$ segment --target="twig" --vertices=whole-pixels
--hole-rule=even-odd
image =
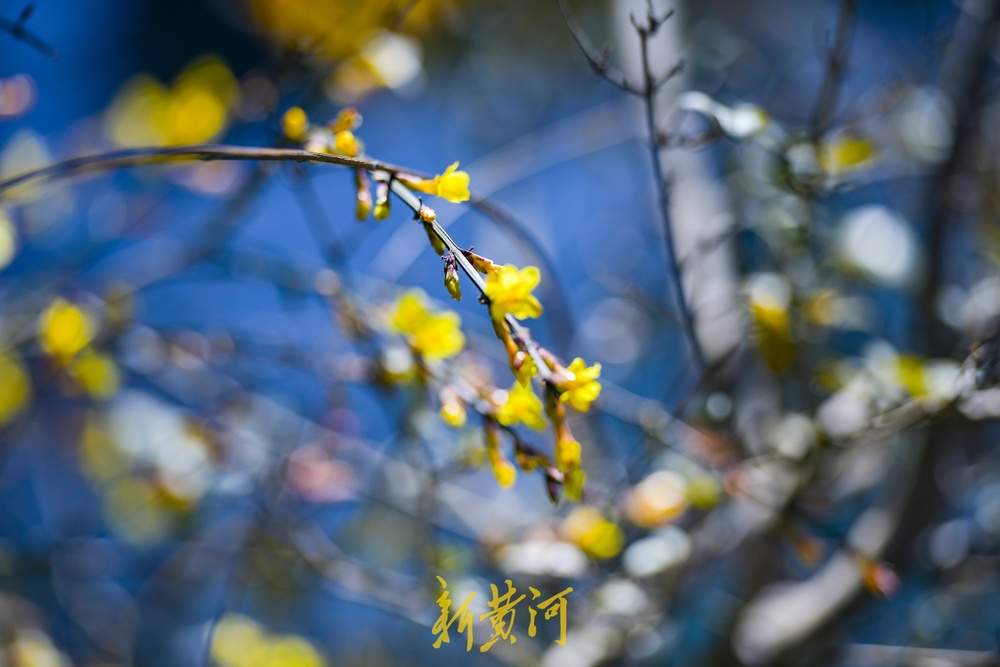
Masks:
[[[603,79],[630,95],[642,96],[642,91],[628,80],[624,73],[610,65],[608,61],[609,53],[606,48],[600,55],[595,54],[584,32],[573,21],[565,0],[558,0],[558,5],[571,35],[579,49],[594,72]]]
[[[646,25],[640,24],[633,15],[631,19],[640,41],[640,55],[644,81],[644,86],[642,95],[649,143],[662,223],[667,264],[674,295],[697,368],[701,369],[704,365],[704,357],[695,327],[694,316],[685,296],[682,271],[676,254],[670,210],[670,191],[657,139],[659,135],[656,112],[656,93],[668,78],[664,77],[658,78],[653,74],[649,51],[649,40],[672,15],[672,11],[660,17],[655,16],[650,2]],[[680,71],[678,64],[667,73],[671,76]]]
[[[824,76],[810,122],[810,139],[814,145],[818,145],[822,140],[836,109],[846,67],[852,27],[856,13],[857,0],[841,0],[840,7],[834,39],[827,57]]]
[[[129,167],[180,162],[225,160],[230,161],[261,161],[311,163],[320,163],[382,171],[392,174],[403,172],[420,176],[421,174],[410,169],[376,160],[313,152],[294,148],[265,148],[222,145],[197,145],[170,147],[145,147],[117,150],[69,159],[55,163],[0,181],[0,194],[34,181],[56,180],[91,171],[100,172]]]
[[[544,382],[554,382],[554,374],[542,357],[527,328],[519,323],[512,315],[507,314],[504,319],[513,337],[529,355],[537,368],[539,376]],[[435,220],[429,223],[431,230],[455,256],[459,266],[479,292],[482,300],[487,301],[485,280],[467,259],[463,250]],[[391,191],[417,215],[423,207],[422,201],[397,179],[391,182]]]
[[[593,52],[584,34],[574,23],[564,0],[557,1],[571,35],[589,64],[597,75],[626,92],[642,99],[644,108],[647,138],[651,154],[661,217],[664,230],[664,243],[671,286],[677,306],[681,313],[681,322],[698,370],[704,368],[704,356],[694,323],[694,315],[688,305],[684,290],[681,267],[676,255],[670,212],[670,192],[660,152],[662,141],[657,125],[656,104],[656,95],[664,85],[678,75],[684,66],[682,62],[676,63],[663,74],[658,76],[653,71],[649,51],[649,41],[674,14],[672,9],[657,16],[651,0],[647,2],[646,22],[641,24],[632,14],[630,20],[639,37],[642,74],[642,85],[633,84],[619,71],[609,66],[606,56],[597,57]]]
[[[26,24],[29,18],[33,15],[35,8],[35,3],[31,2],[23,8],[16,21],[11,21],[8,19],[0,18],[0,30],[7,33],[16,40],[21,41],[35,49],[47,57],[54,58],[57,54],[53,47],[52,47],[40,37],[26,28]]]

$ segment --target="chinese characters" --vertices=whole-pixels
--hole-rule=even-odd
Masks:
[[[558,617],[559,637],[554,641],[561,646],[565,643],[567,626],[567,597],[573,590],[572,586],[544,599],[541,591],[534,587],[528,587],[528,592],[519,594],[510,580],[505,580],[505,589],[502,593],[498,586],[490,584],[491,594],[487,604],[487,611],[479,614],[479,621],[489,621],[492,633],[490,637],[480,645],[480,652],[488,652],[498,641],[506,641],[514,645],[517,641],[517,636],[513,631],[518,606],[530,598],[527,605],[528,621],[528,637],[535,637],[537,633],[536,620],[539,612],[543,612],[544,621]],[[466,651],[471,651],[474,643],[474,625],[475,613],[469,608],[477,592],[468,593],[456,610],[452,611],[454,605],[446,580],[438,575],[441,592],[436,600],[440,613],[432,629],[435,639],[432,647],[439,648],[442,644],[451,643],[450,631],[453,627],[458,635],[466,634]]]

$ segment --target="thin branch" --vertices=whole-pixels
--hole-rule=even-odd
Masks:
[[[650,2],[646,25],[641,25],[634,16],[630,17],[639,37],[641,65],[644,79],[644,85],[642,97],[653,169],[662,221],[667,266],[674,295],[697,368],[702,369],[704,365],[704,355],[696,332],[693,313],[688,304],[684,290],[682,270],[676,254],[670,210],[670,190],[657,139],[659,135],[656,111],[656,92],[661,84],[653,74],[649,50],[649,40],[672,15],[672,11],[656,18]]]
[[[482,302],[488,303],[485,281],[465,256],[464,249],[457,244],[436,220],[429,222],[430,229],[455,256],[459,266],[479,292]],[[504,319],[514,339],[529,355],[537,368],[539,376],[544,382],[552,382],[555,378],[553,371],[542,358],[537,345],[533,340],[528,329],[522,325],[511,315],[507,314]],[[424,206],[417,196],[398,180],[392,180],[391,191],[418,215]]]
[[[851,30],[855,19],[857,0],[841,0],[840,7],[834,39],[827,57],[824,76],[810,122],[810,138],[814,145],[819,145],[835,112],[842,86],[850,44]]]
[[[313,152],[294,148],[266,148],[220,145],[198,145],[170,147],[143,147],[117,150],[69,159],[55,163],[0,181],[0,194],[35,181],[46,181],[62,179],[88,172],[100,172],[136,166],[197,161],[263,161],[309,163],[320,163],[383,171],[391,174],[406,173],[421,176],[418,172],[388,163],[376,160]]]
[[[642,90],[630,82],[621,70],[611,66],[608,61],[609,55],[607,48],[599,54],[595,53],[583,31],[573,20],[565,0],[558,0],[559,7],[570,34],[591,68],[598,76],[627,93],[638,96],[643,95]]]
[[[34,14],[35,3],[29,3],[22,10],[16,21],[0,18],[0,31],[6,32],[15,39],[22,42],[35,49],[47,57],[54,58],[57,54],[54,48],[52,47],[39,36],[26,28],[27,21]]]
[[[698,371],[704,367],[704,355],[695,329],[693,312],[689,307],[684,291],[681,266],[677,260],[670,214],[670,193],[660,152],[662,134],[658,129],[655,105],[657,92],[683,70],[683,62],[675,63],[667,72],[660,76],[654,75],[649,54],[649,41],[659,30],[662,25],[674,16],[674,10],[668,10],[661,15],[656,14],[652,1],[648,0],[645,23],[640,23],[633,13],[629,18],[639,37],[643,81],[641,85],[635,85],[626,78],[624,74],[608,65],[606,53],[599,57],[594,54],[585,35],[572,19],[565,0],[558,0],[558,4],[570,33],[589,64],[596,74],[626,92],[642,99],[644,107],[647,134],[651,153],[661,216],[664,229],[664,239],[670,283],[681,317],[682,328],[689,343]]]

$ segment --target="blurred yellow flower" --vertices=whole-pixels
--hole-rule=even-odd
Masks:
[[[90,343],[95,333],[95,326],[88,314],[76,305],[62,298],[57,298],[42,313],[39,320],[39,341],[44,352],[63,363],[67,362]]]
[[[460,328],[461,319],[455,312],[443,312],[436,314],[429,315],[410,338],[411,345],[420,353],[428,358],[435,359],[447,358],[453,356],[462,350],[464,343],[464,335]]]
[[[458,170],[459,162],[456,161],[449,165],[444,172],[431,179],[420,179],[401,175],[400,178],[405,184],[414,189],[427,194],[434,195],[455,203],[464,202],[470,199],[469,185],[470,177],[467,172]]]
[[[31,390],[29,376],[17,358],[11,356],[7,353],[0,352],[0,425],[6,424],[24,409],[29,402]]]
[[[12,261],[16,254],[18,244],[16,227],[4,210],[0,208],[0,269],[4,268]]]
[[[574,438],[570,436],[565,436],[557,439],[555,446],[555,455],[557,466],[560,470],[565,472],[579,467],[581,460],[581,444]]]
[[[896,383],[912,396],[917,397],[925,396],[929,391],[929,379],[924,359],[915,355],[904,354],[896,357],[893,369]]]
[[[575,502],[583,501],[583,494],[586,481],[586,475],[582,468],[577,467],[570,470],[565,473],[563,483],[563,491],[566,499]]]
[[[634,487],[626,497],[625,512],[631,522],[638,526],[648,528],[676,519],[684,512],[687,506],[686,482],[684,478],[676,472],[661,470],[651,474]]]
[[[125,540],[137,544],[151,544],[163,539],[170,530],[172,518],[169,511],[158,496],[154,483],[144,480],[124,477],[117,480],[107,487],[104,497],[104,510],[110,527]]]
[[[210,650],[212,659],[223,667],[255,667],[258,663],[257,659],[265,643],[265,634],[259,625],[250,618],[237,614],[227,614],[216,623],[212,632]]]
[[[767,366],[775,373],[782,373],[790,367],[795,355],[795,347],[792,335],[790,314],[785,306],[768,299],[752,298],[750,302],[750,312],[754,327],[754,336],[760,353]]]
[[[228,123],[230,111],[238,98],[238,83],[229,68],[217,55],[205,55],[190,62],[169,87],[146,75],[140,75],[127,82],[117,94],[104,116],[104,125],[106,133],[113,143],[123,146],[153,145],[158,146],[196,144],[214,140],[224,131]]]
[[[345,107],[338,112],[338,114],[330,124],[330,130],[335,133],[346,131],[351,131],[358,128],[361,125],[362,119],[361,115],[357,109],[353,107]]]
[[[601,391],[601,385],[597,380],[601,372],[601,363],[596,363],[589,368],[581,357],[576,357],[571,363],[567,370],[572,374],[572,378],[559,383],[558,387],[561,392],[560,397],[561,401],[570,403],[574,409],[580,412],[588,412],[592,402],[598,398]]]
[[[402,295],[391,312],[389,326],[392,331],[405,335],[413,348],[421,354],[429,358],[436,359],[451,357],[460,352],[464,344],[464,336],[460,328],[461,320],[457,314],[449,311],[433,313],[426,307],[426,297],[421,290],[411,290]]]
[[[325,662],[320,654],[311,644],[301,637],[293,636],[278,636],[266,641],[262,649],[254,662],[252,667],[323,667]]]
[[[594,507],[585,506],[576,508],[565,520],[562,525],[562,532],[566,539],[575,544],[593,558],[606,559],[616,556],[621,550],[624,540],[623,534],[620,528],[613,522],[604,517],[602,513]]]
[[[4,648],[12,667],[58,667],[68,664],[68,660],[54,645],[48,636],[38,630],[18,630],[14,635],[14,639]]]
[[[68,374],[90,396],[97,399],[105,399],[110,397],[118,391],[120,381],[117,366],[109,356],[87,349],[80,353],[72,362],[68,368]]]
[[[391,330],[398,334],[413,334],[428,316],[429,312],[426,303],[426,296],[422,290],[408,290],[399,297],[390,315],[389,325]]]
[[[350,157],[356,157],[362,152],[363,148],[362,143],[357,138],[353,132],[349,130],[335,132],[334,139],[334,150],[336,153]]]
[[[859,136],[846,135],[835,139],[820,146],[818,160],[822,170],[832,176],[837,176],[866,166],[877,158],[878,154],[875,146],[871,140]]]
[[[543,413],[543,405],[541,401],[536,395],[530,383],[524,384],[516,381],[507,393],[506,401],[496,408],[496,420],[507,427],[520,423],[537,430],[543,430],[546,425]]]
[[[417,34],[425,34],[441,23],[444,15],[460,4],[460,0],[425,0],[415,3],[411,0],[333,0],[319,4],[312,0],[249,0],[249,14],[259,30],[286,48],[295,50],[329,61],[338,61],[356,54],[382,29],[389,27]]]
[[[282,117],[282,131],[284,136],[291,141],[296,142],[300,142],[305,139],[309,126],[309,122],[307,114],[301,107],[293,106],[286,110]]]
[[[80,457],[84,470],[94,479],[101,482],[106,482],[122,474],[127,463],[125,457],[114,441],[106,420],[94,412],[87,414],[79,435],[79,447]]]
[[[536,266],[528,266],[522,269],[507,263],[487,275],[485,287],[486,296],[490,301],[490,307],[492,318],[499,320],[509,313],[519,319],[540,317],[543,309],[541,304],[532,292],[540,281],[540,272]]]
[[[440,409],[440,416],[445,423],[454,428],[460,428],[465,425],[467,418],[466,409],[463,403],[456,398],[453,398],[442,402]]]
[[[491,469],[498,484],[502,488],[508,488],[516,481],[517,473],[515,466],[505,459],[500,458],[491,461]]]
[[[703,510],[707,510],[716,506],[722,498],[722,488],[716,478],[708,474],[699,474],[687,480],[686,495],[688,503],[698,509]]]

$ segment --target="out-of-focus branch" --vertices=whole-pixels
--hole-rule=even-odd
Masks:
[[[841,0],[836,30],[826,61],[822,83],[813,111],[809,128],[810,139],[815,146],[820,143],[835,113],[842,86],[844,73],[846,68],[852,28],[856,12],[857,0]]]
[[[595,52],[583,30],[577,25],[570,12],[565,0],[558,0],[559,7],[571,35],[580,51],[583,55],[592,69],[597,75],[626,93],[637,96],[642,96],[642,90],[628,79],[622,71],[610,65],[609,60],[610,53],[607,48],[599,54]]]
[[[0,195],[16,187],[38,181],[56,180],[90,172],[102,172],[123,168],[147,165],[178,163],[196,161],[268,161],[329,164],[373,170],[378,170],[393,174],[402,172],[419,175],[419,172],[381,161],[314,152],[293,148],[248,147],[223,145],[195,145],[197,146],[143,147],[117,150],[64,160],[0,181]]]
[[[23,42],[51,59],[57,55],[55,49],[36,34],[27,29],[26,24],[35,11],[35,2],[28,4],[23,8],[16,22],[0,17],[0,30],[7,33],[16,40]]]
[[[667,267],[670,278],[669,282],[680,314],[684,332],[699,372],[704,366],[704,354],[696,330],[693,312],[688,303],[685,295],[682,272],[675,248],[674,233],[671,221],[670,190],[661,154],[661,132],[658,127],[657,104],[657,93],[682,70],[682,62],[674,63],[663,75],[654,73],[650,52],[650,41],[674,14],[673,9],[657,15],[650,0],[648,4],[644,23],[631,14],[630,19],[639,39],[642,84],[633,84],[619,71],[610,67],[605,56],[597,57],[592,51],[585,36],[572,20],[564,0],[560,0],[559,4],[570,32],[590,66],[598,75],[628,93],[639,97],[642,101],[663,232]]]
[[[929,211],[928,266],[920,297],[922,340],[918,341],[926,354],[940,354],[944,327],[935,317],[936,295],[941,286],[946,228],[952,209],[951,189],[978,127],[984,87],[992,47],[1000,25],[1000,0],[991,0],[980,13],[965,12],[960,18],[952,43],[952,58],[945,75],[945,85],[956,113],[956,124],[950,149],[928,188],[925,210]],[[812,592],[808,618],[785,624],[784,630],[776,631],[772,626],[766,637],[755,631],[761,628],[753,614],[762,611],[770,618],[794,617],[800,599],[795,589],[786,589],[787,595],[766,599],[766,590],[761,596],[762,607],[749,606],[741,624],[743,641],[754,640],[749,652],[755,659],[768,660],[778,654],[802,647],[834,623],[860,588],[860,575],[855,567],[841,567],[834,563],[813,577],[824,591],[841,591],[835,595]],[[871,508],[861,516],[875,524],[867,530],[879,554],[890,547],[890,539],[909,546],[939,507],[934,476],[935,462],[943,450],[941,426],[933,422],[924,447],[908,448],[906,466],[895,474],[896,487],[903,490],[899,498]],[[883,415],[872,427],[871,439],[863,431],[856,436],[873,440],[888,435],[879,431],[888,425],[891,432],[914,424],[939,412],[947,403],[930,412],[917,400]],[[854,527],[865,529],[860,520]]]

